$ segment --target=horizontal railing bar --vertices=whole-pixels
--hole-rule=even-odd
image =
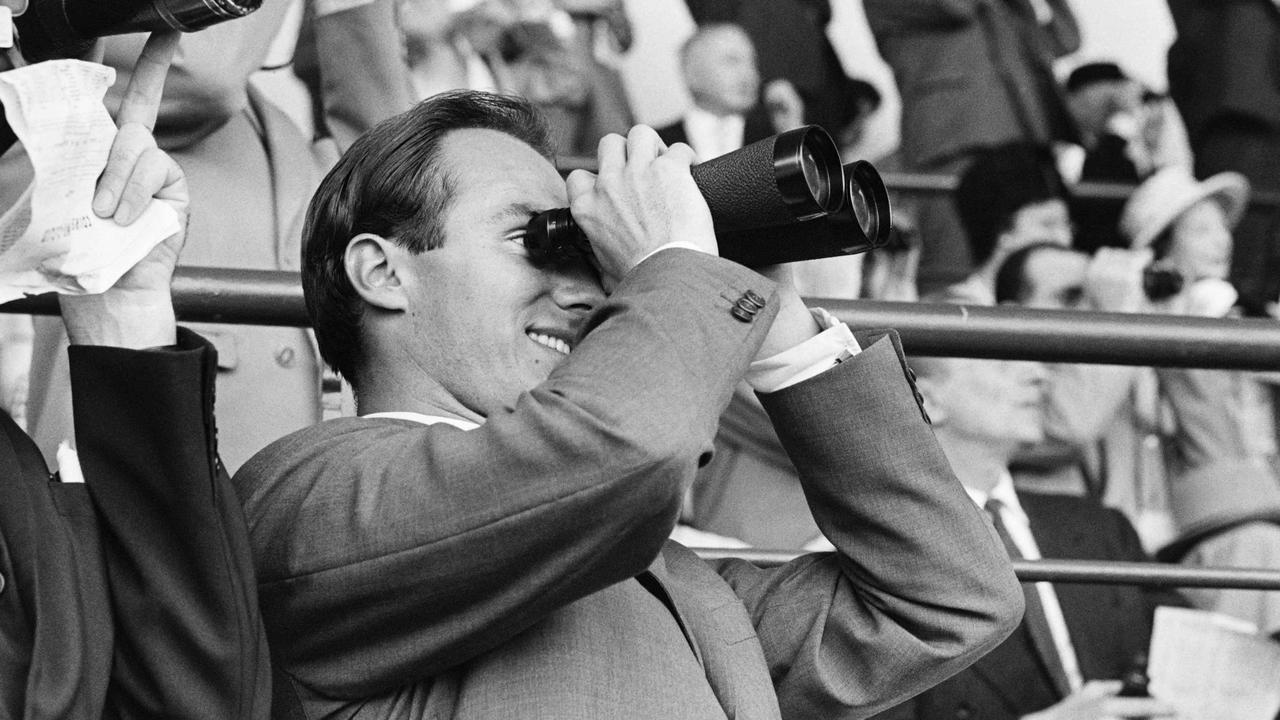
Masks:
[[[1063,362],[1259,370],[1280,370],[1280,322],[1268,319],[1205,318],[1180,316],[1029,309],[1025,308],[810,298],[808,302],[825,308],[854,328],[894,328],[900,333],[907,354],[916,355],[1018,359]]]
[[[195,267],[177,269],[172,285],[175,310],[181,321],[307,327],[310,323],[306,311],[298,272]],[[59,311],[56,296],[51,293],[13,301],[0,306],[0,312],[40,315],[58,315]]]
[[[881,178],[889,190],[910,194],[944,194],[954,192],[959,180],[955,175],[899,172],[880,172]],[[1072,196],[1079,199],[1124,201],[1128,198],[1136,186],[1128,183],[1098,182],[1078,182],[1070,187]],[[558,157],[556,163],[562,175],[577,169],[596,171],[598,164],[595,157],[582,156]],[[1280,207],[1280,192],[1255,190],[1250,197],[1250,204],[1259,207]]]
[[[1147,586],[1224,588],[1280,591],[1280,571],[1264,569],[1217,568],[1192,568],[1169,564],[1132,562],[1107,562],[1076,560],[1016,560],[1011,562],[1017,578],[1025,582],[1047,581],[1065,583],[1124,584]],[[750,549],[692,548],[699,556],[709,560],[740,558],[764,566],[777,566],[802,554],[796,552]]]
[[[810,298],[812,303],[826,308],[854,328],[897,328],[909,354],[1070,362],[1260,370],[1280,370],[1280,321],[1252,319],[1223,319],[1025,309],[1017,308]],[[308,322],[297,272],[188,267],[179,269],[174,281],[175,306],[182,321],[294,326],[306,326]],[[58,314],[55,296],[44,295],[0,305],[0,313]]]

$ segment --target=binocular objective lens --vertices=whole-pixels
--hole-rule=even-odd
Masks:
[[[870,205],[863,188],[855,181],[851,186],[850,198],[853,215],[863,234],[870,236],[874,234],[873,215]]]
[[[819,161],[809,146],[806,144],[801,146],[800,153],[800,163],[802,172],[807,185],[812,196],[820,207],[828,207],[830,203],[830,195],[831,191],[829,178],[819,165]]]

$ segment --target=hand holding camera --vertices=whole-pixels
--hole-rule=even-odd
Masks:
[[[1148,250],[1133,250],[1110,247],[1103,247],[1096,252],[1087,266],[1084,282],[1084,297],[1090,308],[1098,311],[1132,313],[1149,310],[1149,302],[1144,287],[1144,275],[1152,260],[1152,252]]]

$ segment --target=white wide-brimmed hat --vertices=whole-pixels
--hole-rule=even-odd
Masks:
[[[1247,205],[1250,192],[1249,183],[1243,175],[1235,172],[1225,172],[1214,175],[1202,181],[1196,181],[1186,168],[1171,166],[1158,171],[1136,188],[1125,205],[1120,221],[1120,228],[1134,249],[1146,248],[1184,212],[1201,200],[1208,198],[1215,200],[1222,208],[1229,227],[1233,229],[1240,219]]]

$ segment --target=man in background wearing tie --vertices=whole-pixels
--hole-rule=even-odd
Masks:
[[[1170,716],[1170,709],[1152,698],[1117,697],[1122,677],[1147,648],[1155,605],[1186,604],[1176,593],[1121,585],[1023,584],[1027,610],[1021,625],[1004,643],[962,673],[877,717],[883,719],[985,718],[996,719],[1033,717],[1037,720]],[[1137,534],[1121,513],[1080,497],[1017,492],[1007,465],[1019,446],[1043,440],[1046,371],[1038,362],[919,358],[911,360],[938,440],[970,497],[988,512],[995,530],[1014,559],[1058,558],[1122,561],[1145,561]]]

